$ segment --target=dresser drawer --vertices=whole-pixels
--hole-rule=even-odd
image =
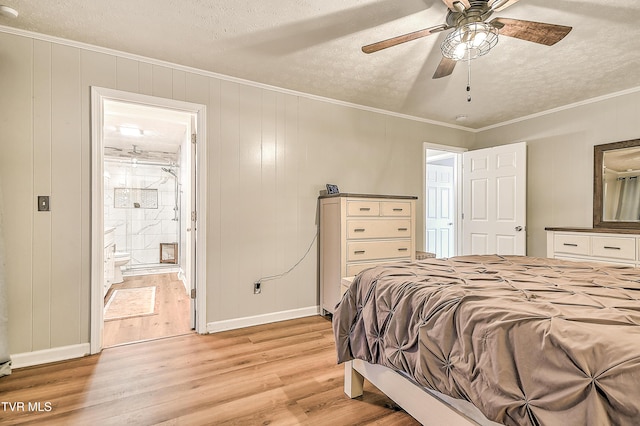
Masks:
[[[376,201],[347,201],[347,216],[379,216],[380,212],[380,203]]]
[[[397,202],[385,201],[380,203],[380,212],[381,216],[411,216],[411,202]]]
[[[636,260],[636,245],[635,238],[615,237],[601,237],[591,236],[592,252],[593,257],[603,257],[624,260]]]
[[[348,263],[346,267],[346,272],[347,276],[354,276],[366,269],[377,266],[381,264],[380,262],[360,262],[356,263]]]
[[[364,219],[359,220],[347,220],[347,238],[352,239],[385,238],[409,238],[411,235],[411,221],[407,219],[390,219],[386,220]]]
[[[404,262],[410,259],[407,258],[398,258],[400,259],[387,260],[389,259],[379,261],[361,262],[347,263],[347,267],[346,269],[348,277],[352,275],[354,277],[366,269],[372,268],[378,266],[385,265],[385,266],[394,264],[396,262]]]
[[[347,243],[347,261],[351,261],[399,258],[410,258],[410,254],[411,240],[402,240],[400,241],[353,241]]]
[[[555,234],[554,239],[554,251],[557,253],[561,253],[585,255],[590,255],[590,237],[586,235]]]

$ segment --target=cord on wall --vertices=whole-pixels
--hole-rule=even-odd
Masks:
[[[265,281],[269,281],[284,277],[291,272],[306,258],[314,244],[317,238],[318,234],[317,231],[303,256],[288,270],[280,274],[262,277],[258,279],[254,282],[254,293],[258,295],[261,291],[261,283]]]

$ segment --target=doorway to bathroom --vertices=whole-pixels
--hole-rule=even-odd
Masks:
[[[199,314],[203,305],[204,262],[199,262],[204,251],[204,226],[198,223],[197,216],[202,213],[206,168],[202,167],[205,106],[100,88],[92,88],[93,189],[92,202],[92,328],[91,345],[93,354],[105,347],[203,330],[203,319]]]

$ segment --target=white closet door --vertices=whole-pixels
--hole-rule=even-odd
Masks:
[[[463,158],[463,254],[481,254],[526,255],[526,142],[465,152]]]

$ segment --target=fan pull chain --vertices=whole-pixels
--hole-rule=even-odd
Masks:
[[[469,54],[468,58],[467,63],[468,61],[468,76],[467,93],[468,94],[467,99],[468,102],[471,102],[471,58]]]

